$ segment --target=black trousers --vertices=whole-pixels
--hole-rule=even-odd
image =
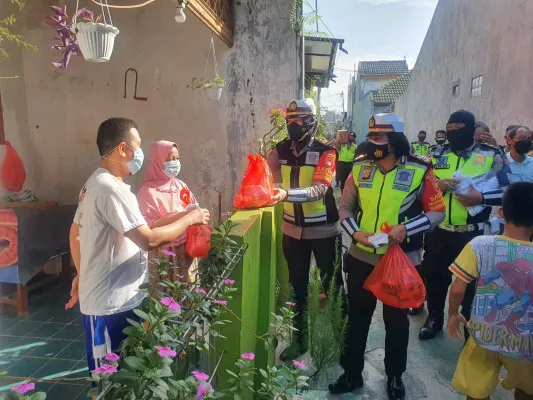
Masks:
[[[445,305],[449,287],[452,281],[452,274],[449,270],[449,268],[467,244],[474,238],[483,234],[483,231],[467,232],[462,233],[456,232],[449,232],[438,228],[432,232],[425,234],[425,252],[421,267],[422,275],[425,279],[427,292],[427,304],[429,313],[443,320]],[[470,318],[472,305],[475,292],[475,281],[468,285],[461,308],[461,312],[468,321]],[[468,338],[468,332],[465,328],[465,338]]]
[[[345,340],[345,350],[341,357],[341,364],[348,376],[355,378],[361,375],[364,368],[364,359],[369,329],[376,306],[377,300],[373,294],[363,288],[363,284],[372,271],[374,267],[347,254],[346,264],[348,295],[348,330]],[[386,333],[385,346],[385,371],[388,376],[401,376],[406,369],[407,353],[409,334],[409,322],[407,310],[393,307],[383,304],[383,315]]]
[[[323,286],[326,290],[328,289],[335,270],[335,261],[337,256],[340,263],[342,260],[342,239],[341,235],[322,239],[307,239],[299,240],[283,234],[282,244],[283,253],[287,262],[289,271],[289,280],[294,292],[297,314],[293,322],[295,327],[299,330],[298,336],[307,331],[307,324],[305,318],[305,312],[307,308],[307,301],[311,256],[313,253],[321,276]],[[340,265],[335,279],[339,287],[343,288],[342,268]]]
[[[352,172],[353,162],[342,162],[338,161],[337,164],[337,180],[341,182],[340,183],[341,191],[343,191],[345,183],[350,173]]]

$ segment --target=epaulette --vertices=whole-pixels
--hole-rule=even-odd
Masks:
[[[354,163],[366,161],[371,161],[370,157],[366,154],[362,154],[354,158]]]
[[[494,151],[498,153],[501,153],[502,150],[501,149],[499,146],[495,146],[485,143],[481,143],[477,142],[476,145],[479,146],[485,150],[489,149]]]

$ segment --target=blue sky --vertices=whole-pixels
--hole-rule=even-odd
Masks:
[[[330,88],[322,92],[322,103],[324,107],[342,109],[341,96],[336,94],[344,91],[346,100],[350,72],[341,69],[353,70],[358,61],[375,60],[389,60],[406,58],[409,68],[413,67],[433,15],[438,0],[318,0],[318,13],[331,32],[337,37],[345,39],[344,47],[348,50],[349,54],[340,53],[336,65],[337,84],[331,82]],[[316,0],[307,0],[314,7]],[[325,31],[324,25],[320,24],[320,30]]]

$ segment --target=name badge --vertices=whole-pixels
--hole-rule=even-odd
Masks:
[[[449,169],[450,167],[450,165],[446,162],[448,161],[448,157],[447,156],[443,156],[438,158],[436,164],[434,164],[433,168],[436,169]]]
[[[319,161],[320,155],[320,153],[316,152],[307,152],[306,157],[305,163],[309,165],[317,165]]]
[[[281,160],[280,158],[279,163],[282,165],[286,165],[287,164],[287,160]]]

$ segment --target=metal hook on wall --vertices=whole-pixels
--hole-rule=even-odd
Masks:
[[[138,74],[137,70],[133,68],[128,68],[125,73],[124,88],[124,98],[127,98],[127,88],[128,74],[131,70],[135,75],[135,79],[134,94],[133,99],[141,101],[147,101],[147,97],[138,97],[137,94],[138,78]]]

